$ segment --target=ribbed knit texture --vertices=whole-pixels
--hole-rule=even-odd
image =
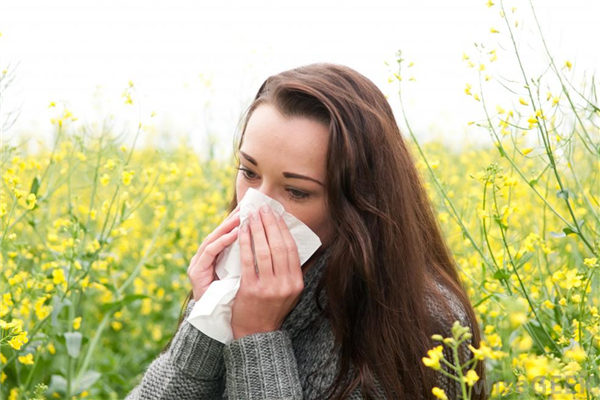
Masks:
[[[329,252],[325,252],[304,275],[305,288],[297,305],[285,319],[280,330],[249,335],[225,345],[207,336],[184,320],[175,335],[167,352],[158,356],[148,367],[139,385],[128,394],[125,400],[192,399],[233,399],[238,400],[275,399],[319,399],[334,380],[339,366],[339,350],[335,345],[330,323],[318,311],[314,296],[316,287],[326,265]],[[435,316],[441,315],[439,301],[448,302],[457,317],[463,325],[469,323],[461,304],[450,291],[442,287],[444,299],[427,299],[427,309]],[[449,399],[458,398],[459,386],[453,381],[439,374],[438,387],[444,389]],[[465,360],[472,356],[466,345],[460,350]],[[349,398],[354,400],[363,399],[358,388]],[[186,319],[194,304],[192,300],[185,311]],[[325,304],[327,300],[323,291],[320,303]],[[450,325],[445,332],[439,332],[446,336],[450,336]],[[445,351],[446,359],[452,359],[451,352]],[[384,393],[380,389],[381,399]]]

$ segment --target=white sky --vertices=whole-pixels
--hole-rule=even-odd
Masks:
[[[484,132],[467,129],[467,122],[481,117],[480,105],[464,94],[465,82],[476,82],[476,70],[466,68],[462,53],[474,54],[473,42],[484,42],[490,49],[506,31],[498,14],[498,4],[489,9],[483,0],[355,1],[305,0],[300,4],[281,1],[168,1],[0,0],[0,71],[8,65],[17,65],[15,82],[2,96],[0,120],[11,110],[21,110],[17,123],[2,136],[4,141],[21,137],[50,138],[53,130],[49,120],[56,111],[48,108],[49,102],[65,103],[78,119],[77,124],[100,121],[110,115],[115,115],[115,129],[132,129],[139,121],[160,131],[187,135],[199,151],[206,150],[206,133],[218,134],[221,154],[231,150],[231,138],[241,113],[267,76],[296,66],[319,61],[347,64],[373,80],[396,107],[396,87],[387,83],[389,72],[383,61],[393,62],[395,51],[401,48],[406,59],[416,63],[404,77],[415,76],[416,82],[409,82],[405,98],[411,121],[421,138],[425,139],[436,133],[453,143],[486,138]],[[568,58],[575,64],[575,71],[591,73],[599,64],[598,2],[591,0],[537,0],[535,5],[551,49],[560,65]],[[516,16],[522,20],[520,32],[526,39],[533,30],[528,1],[512,0],[517,6]],[[516,64],[508,52],[486,70],[503,74]],[[133,106],[124,105],[121,95],[131,79],[136,89]],[[540,54],[540,44],[533,41],[523,48],[532,55]],[[537,57],[527,55],[524,62],[536,65]],[[203,84],[203,76],[212,79],[210,88]],[[502,32],[495,35],[490,33],[492,25]]]

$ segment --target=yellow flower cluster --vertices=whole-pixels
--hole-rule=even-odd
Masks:
[[[72,374],[71,379],[94,376],[94,365],[142,351],[148,359],[159,350],[172,333],[182,303],[190,287],[186,272],[189,261],[204,238],[225,218],[228,201],[232,196],[235,169],[232,161],[189,162],[198,156],[185,146],[160,155],[151,149],[132,151],[130,160],[127,146],[107,145],[107,137],[100,143],[84,143],[76,138],[64,137],[53,151],[32,155],[14,154],[2,172],[2,183],[7,190],[0,191],[0,232],[6,232],[5,237],[0,236],[0,362],[0,397],[34,398],[35,383],[49,382],[57,370]],[[92,396],[98,398],[123,397],[108,385],[96,385],[78,393],[59,390],[49,397],[67,398]],[[117,368],[129,385],[135,381],[139,364],[129,362]],[[30,368],[29,386],[18,391],[16,369]],[[79,370],[65,367],[68,359],[75,360]],[[44,176],[68,176],[69,179],[45,180]],[[35,367],[42,362],[45,368]],[[100,380],[111,380],[103,375]]]
[[[19,319],[14,319],[9,322],[0,319],[0,330],[5,331],[0,337],[0,346],[3,342],[7,342],[9,346],[16,350],[20,350],[22,346],[28,342],[27,332],[23,330],[23,321]]]

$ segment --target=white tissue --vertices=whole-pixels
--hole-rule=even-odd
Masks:
[[[219,279],[212,282],[204,294],[195,304],[187,319],[188,322],[211,338],[226,344],[233,340],[233,335],[231,327],[231,308],[240,283],[241,272],[239,238],[233,243],[223,250],[216,260],[215,271]],[[283,206],[277,201],[250,187],[240,202],[240,224],[245,221],[251,211],[258,211],[259,207],[265,203],[269,205],[275,214],[282,215],[296,243],[301,265],[305,263],[321,244],[319,237],[304,224],[292,215],[286,212]]]

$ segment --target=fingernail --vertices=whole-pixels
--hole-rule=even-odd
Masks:
[[[270,211],[270,207],[269,206],[265,204],[266,205],[261,206],[260,211],[264,214],[268,213]]]

